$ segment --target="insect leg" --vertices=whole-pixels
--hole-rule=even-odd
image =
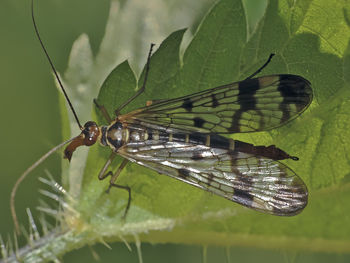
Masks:
[[[97,99],[94,99],[93,101],[96,106],[101,112],[103,116],[109,124],[110,123],[112,122],[112,119],[108,113],[106,109],[103,105],[98,104]]]
[[[111,171],[106,174],[105,175],[106,171],[113,160],[116,156],[116,153],[112,152],[105,164],[99,173],[98,178],[100,180],[104,180],[107,176],[111,175],[108,173],[112,173]]]
[[[273,53],[271,53],[267,61],[256,71],[245,79],[245,80],[253,78],[255,76],[263,70],[270,62],[272,58],[275,54]]]
[[[126,186],[119,185],[114,183],[121,172],[128,162],[128,160],[124,159],[120,166],[119,166],[117,170],[113,175],[112,171],[105,173],[113,159],[115,158],[116,154],[113,152],[101,170],[98,176],[99,180],[102,180],[109,176],[111,176],[109,188],[105,191],[108,193],[112,187],[114,187],[126,190],[128,193],[128,200],[126,208],[123,216],[124,220],[130,207],[131,201],[131,191],[130,187]]]
[[[110,180],[110,184],[106,192],[108,193],[110,191],[111,187],[114,187],[126,190],[128,193],[128,200],[127,205],[124,212],[123,219],[125,219],[128,211],[130,207],[131,201],[131,191],[130,187],[126,186],[119,185],[114,183],[124,167],[125,167],[128,162],[128,160],[126,159],[124,159],[120,166],[119,166],[117,170],[111,178]]]
[[[110,184],[109,190],[112,186],[114,187],[126,190],[128,193],[128,200],[127,205],[126,207],[123,215],[122,218],[125,219],[129,210],[131,202],[131,190],[129,186],[124,186],[116,184],[112,183],[114,184]]]
[[[122,163],[120,165],[117,170],[113,175],[110,180],[110,185],[108,189],[107,188],[107,192],[109,192],[112,186],[116,186],[116,184],[114,184],[114,183],[124,167],[125,167],[128,162],[127,158],[126,160],[125,158]],[[123,188],[122,186],[121,188]],[[127,188],[129,188],[128,186]],[[130,190],[129,191],[130,193]]]
[[[137,97],[144,92],[148,76],[150,63],[151,53],[152,55],[152,50],[155,44],[152,43],[150,48],[148,56],[146,65],[144,81],[142,87],[132,96],[116,109],[115,112],[116,116],[118,116],[121,110],[132,101]]]

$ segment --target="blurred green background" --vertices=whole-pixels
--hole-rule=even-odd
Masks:
[[[0,98],[1,130],[0,172],[1,216],[0,232],[5,241],[9,236],[13,237],[13,226],[10,215],[9,200],[11,188],[20,174],[43,154],[55,145],[62,141],[58,103],[58,95],[51,73],[50,68],[35,36],[30,15],[30,0],[23,1],[1,0],[0,5],[0,68],[1,94]],[[41,35],[58,71],[62,73],[66,68],[70,50],[73,43],[81,33],[85,33],[89,36],[92,49],[95,55],[103,36],[110,6],[110,0],[87,1],[79,0],[70,1],[66,0],[38,0],[36,4],[36,16]],[[156,245],[142,244],[142,251],[144,262],[225,262],[248,262],[252,261],[267,262],[350,262],[350,257],[346,255],[274,250],[266,250],[251,248],[226,248],[176,245],[170,244]],[[37,214],[35,208],[38,204],[39,195],[38,190],[44,186],[36,179],[40,176],[45,176],[44,169],[48,169],[59,183],[61,153],[55,155],[34,171],[20,188],[17,197],[17,210],[20,221],[27,224],[26,207],[30,207],[33,213]],[[92,248],[101,258],[101,262],[139,262],[135,246],[130,253],[123,243],[112,244],[113,251],[101,245],[97,245]],[[63,258],[64,262],[75,262],[80,259],[89,262],[96,262],[91,255],[91,249],[86,247],[77,251],[72,252]],[[246,1],[252,12],[249,13],[253,20],[257,18],[264,8],[264,1],[256,0]],[[192,6],[198,17],[188,19],[195,24],[215,1],[207,0],[200,5]],[[184,1],[169,1],[171,6],[181,5]],[[164,20],[164,23],[172,24],[172,21]],[[163,37],[165,37],[173,31],[169,30]],[[192,8],[189,3],[186,8]]]

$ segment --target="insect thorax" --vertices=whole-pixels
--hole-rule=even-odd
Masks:
[[[140,141],[144,141],[148,139],[148,134],[146,130],[144,129],[129,128],[123,127],[122,123],[120,121],[116,121],[111,124],[112,125],[106,126],[102,126],[101,129],[102,134],[101,139],[100,141],[102,145],[111,147],[113,151],[117,151],[120,147],[131,141],[136,142]]]

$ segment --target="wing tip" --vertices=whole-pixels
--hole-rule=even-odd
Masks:
[[[277,188],[271,189],[266,189],[266,191],[256,191],[252,189],[249,191],[243,191],[239,189],[235,189],[231,200],[236,202],[242,205],[260,212],[277,216],[294,216],[302,212],[308,203],[308,190],[306,185],[301,178],[294,174],[292,177],[282,177],[286,179],[274,185]]]
[[[300,100],[296,102],[300,102],[300,105],[305,105],[301,108],[305,108],[305,109],[309,106],[312,101],[313,97],[313,90],[312,90],[310,81],[301,76],[297,75],[287,74],[282,74],[280,75],[279,76],[279,86],[278,88],[283,95],[284,96],[288,98],[288,97],[296,99],[300,99]],[[293,102],[295,101],[290,101]]]

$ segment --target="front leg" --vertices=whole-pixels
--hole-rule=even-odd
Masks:
[[[100,111],[103,116],[109,124],[112,122],[112,119],[104,106],[99,104],[97,101],[97,99],[94,99],[93,101],[96,106]]]
[[[104,180],[106,177],[111,176],[110,183],[108,188],[105,193],[109,193],[110,189],[114,187],[126,190],[128,193],[128,200],[126,208],[123,217],[123,219],[125,219],[131,204],[131,191],[130,187],[121,185],[115,184],[115,182],[123,169],[126,165],[128,162],[128,160],[124,159],[122,163],[120,165],[114,175],[112,171],[110,171],[106,172],[109,166],[113,160],[116,156],[116,153],[112,152],[109,158],[101,170],[98,176],[99,180]]]

